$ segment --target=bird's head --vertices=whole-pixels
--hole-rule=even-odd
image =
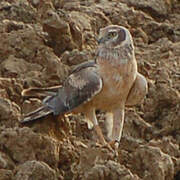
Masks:
[[[99,47],[104,47],[110,49],[115,49],[120,48],[125,45],[131,45],[133,48],[133,44],[132,37],[128,29],[124,27],[116,25],[110,25],[106,27],[101,29],[100,30],[98,41]]]

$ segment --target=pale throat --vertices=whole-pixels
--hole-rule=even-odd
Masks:
[[[124,64],[131,60],[132,59],[133,59],[134,54],[134,50],[132,46],[130,45],[124,45],[123,47],[119,46],[120,47],[111,48],[103,47],[99,47],[96,53],[97,57],[97,62],[100,61],[98,62],[104,61],[108,61],[110,64],[112,61],[113,65],[115,61],[117,65],[118,64]]]

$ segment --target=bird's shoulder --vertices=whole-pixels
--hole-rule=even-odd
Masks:
[[[76,88],[80,90],[84,89],[88,90],[89,88],[89,91],[92,90],[94,91],[96,88],[101,88],[101,86],[100,85],[102,80],[99,74],[97,69],[97,65],[95,61],[89,61],[82,63],[73,68],[70,74],[64,83],[64,86],[69,87]]]
[[[73,70],[70,71],[70,75],[74,73],[76,73],[84,69],[91,67],[96,67],[97,65],[95,61],[93,60],[89,60],[91,61],[87,61],[77,65],[71,69]]]

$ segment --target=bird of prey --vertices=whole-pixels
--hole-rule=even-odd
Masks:
[[[122,133],[124,121],[124,114],[125,106],[130,106],[140,104],[147,92],[147,82],[144,76],[137,72],[137,64],[134,51],[134,47],[132,37],[128,29],[122,26],[114,25],[110,25],[99,30],[98,45],[96,52],[96,57],[94,61],[88,61],[77,66],[67,78],[64,82],[62,86],[47,88],[33,88],[22,90],[22,96],[36,97],[43,96],[45,97],[40,108],[33,112],[27,114],[21,122],[23,123],[36,120],[50,114],[57,115],[61,115],[69,113],[82,113],[84,114],[89,128],[94,128],[100,144],[110,146],[114,148],[118,148]],[[95,112],[96,109],[104,110],[111,113],[113,117],[113,122],[111,127],[109,127],[110,136],[110,140],[108,143],[104,137],[100,127],[99,127]]]

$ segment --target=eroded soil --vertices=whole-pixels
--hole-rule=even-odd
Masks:
[[[88,180],[117,180],[180,180],[180,175],[180,49],[180,0],[154,0],[150,1],[140,0],[44,0],[0,0],[0,7],[0,180],[40,180],[44,179],[51,180],[61,179]],[[138,69],[148,80],[149,91],[142,105],[126,109],[125,123],[118,157],[114,157],[112,153],[107,150],[96,146],[94,133],[88,130],[82,115],[70,115],[57,119],[49,117],[42,120],[24,125],[19,123],[23,113],[27,113],[40,105],[40,100],[34,98],[29,100],[21,98],[22,89],[30,87],[46,87],[61,84],[74,66],[82,62],[93,59],[95,50],[97,46],[95,38],[100,28],[110,24],[116,24],[128,27],[134,39],[136,57],[138,64]],[[105,116],[103,112],[96,113],[103,129]]]

